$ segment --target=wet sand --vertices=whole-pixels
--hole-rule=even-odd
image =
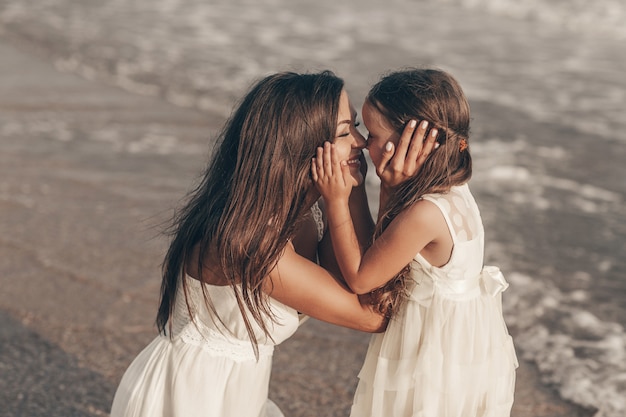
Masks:
[[[159,266],[165,245],[158,228],[191,185],[203,164],[212,134],[224,120],[220,115],[179,108],[158,99],[139,96],[58,71],[32,51],[0,39],[0,203],[0,289],[0,371],[0,401],[6,416],[83,416],[107,415],[117,382],[132,359],[155,335],[153,321],[159,286]],[[310,320],[289,340],[277,348],[270,394],[288,416],[346,416],[369,336]],[[594,414],[561,400],[551,388],[542,383],[533,364],[521,360],[513,417],[586,417]]]

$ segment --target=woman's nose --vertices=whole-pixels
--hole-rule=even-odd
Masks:
[[[357,130],[356,131],[354,135],[355,140],[356,148],[360,148],[362,149],[366,147],[367,143],[367,142],[364,136]]]

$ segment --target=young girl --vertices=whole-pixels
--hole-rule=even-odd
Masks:
[[[375,165],[385,151],[398,142],[399,133],[407,123],[413,125],[419,120],[437,139],[438,146],[415,175],[391,189],[382,184],[379,217],[372,245],[367,250],[357,241],[347,202],[350,188],[346,183],[347,166],[328,142],[319,149],[312,165],[313,178],[326,202],[330,233],[337,260],[345,281],[356,294],[364,294],[378,302],[379,310],[392,317],[384,334],[373,336],[359,379],[351,416],[395,417],[399,416],[444,417],[509,416],[513,400],[517,361],[513,345],[502,316],[501,295],[508,285],[497,267],[483,266],[484,234],[480,213],[468,186],[472,167],[468,144],[470,121],[469,105],[457,81],[444,71],[427,69],[411,69],[388,74],[372,87],[363,106],[363,118],[369,134],[367,148]]]

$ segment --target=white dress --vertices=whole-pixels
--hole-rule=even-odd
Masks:
[[[136,357],[124,374],[115,395],[112,406],[111,417],[283,417],[282,411],[268,398],[268,392],[274,346],[289,338],[306,318],[293,309],[271,298],[269,302],[277,323],[267,320],[272,340],[266,338],[257,323],[249,316],[259,342],[258,347],[259,356],[257,360],[232,288],[228,286],[205,285],[220,321],[206,308],[200,282],[190,277],[185,277],[188,285],[189,301],[193,322],[188,310],[181,284],[177,293],[172,322],[172,337],[159,335]],[[318,228],[318,241],[323,233],[320,210],[315,204],[311,211]]]
[[[271,299],[271,307],[280,324],[270,325],[273,342],[263,337],[259,326],[251,319],[260,338],[259,357],[257,361],[231,286],[205,286],[219,316],[228,329],[216,319],[212,319],[211,314],[204,305],[200,282],[186,276],[195,323],[191,320],[186,308],[183,291],[178,291],[173,319],[173,337],[159,335],[137,356],[125,373],[116,392],[112,406],[111,417],[249,417],[282,416],[274,404],[268,402],[268,391],[274,345],[282,342],[295,332],[300,321],[295,310]]]
[[[424,199],[433,202],[443,213],[453,238],[454,246],[449,262],[443,267],[434,267],[419,254],[414,257],[409,298],[403,304],[397,315],[391,319],[385,333],[374,335],[371,340],[364,364],[359,374],[359,380],[351,412],[351,417],[508,417],[512,406],[515,382],[515,370],[518,364],[513,344],[502,315],[501,294],[508,285],[497,267],[483,265],[484,243],[484,231],[478,208],[467,184],[452,189],[449,193],[428,195]]]

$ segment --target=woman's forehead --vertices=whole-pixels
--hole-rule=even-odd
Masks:
[[[339,116],[338,118],[339,122],[346,120],[351,120],[356,111],[349,98],[348,92],[344,89],[341,94],[339,106]]]
[[[346,120],[351,120],[354,110],[350,102],[347,92],[344,89],[341,94],[339,105],[338,118],[338,124]]]

